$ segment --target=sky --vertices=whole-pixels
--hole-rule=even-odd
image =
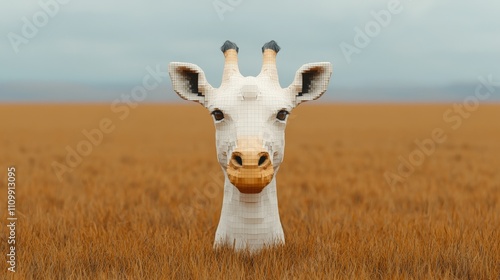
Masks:
[[[381,102],[396,101],[458,101],[473,93],[480,77],[500,81],[500,2],[491,0],[480,1],[382,0],[324,1],[202,0],[170,1],[150,0],[118,1],[44,0],[40,1],[6,0],[0,11],[0,102],[23,102],[110,101],[140,84],[150,68],[164,73],[169,62],[178,61],[194,63],[203,69],[209,82],[217,88],[220,84],[224,59],[219,47],[228,39],[239,45],[239,65],[241,74],[254,76],[259,73],[261,65],[261,47],[266,41],[275,40],[281,47],[277,60],[281,86],[288,87],[300,65],[311,62],[328,61],[333,63],[333,75],[325,101]],[[180,101],[172,90],[170,78],[162,76],[157,87],[148,94],[146,101]],[[500,87],[497,88],[490,101],[500,101]]]

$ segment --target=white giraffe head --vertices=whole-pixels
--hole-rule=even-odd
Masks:
[[[227,40],[221,48],[225,58],[225,62],[222,82],[219,88],[212,87],[207,81],[201,68],[196,65],[189,63],[173,62],[169,64],[169,72],[175,92],[184,99],[198,102],[208,109],[212,116],[216,130],[216,144],[218,160],[225,174],[233,185],[242,193],[260,193],[270,182],[276,174],[283,159],[285,141],[284,134],[288,116],[294,108],[303,102],[317,99],[326,91],[332,71],[331,63],[327,62],[304,64],[296,73],[294,81],[286,88],[280,87],[276,66],[276,56],[280,48],[273,40],[262,46],[263,58],[263,65],[260,73],[257,77],[249,76],[245,77],[240,74],[237,62],[238,46]]]

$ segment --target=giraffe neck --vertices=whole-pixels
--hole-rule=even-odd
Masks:
[[[222,210],[220,219],[216,234],[214,246],[225,245],[233,246],[237,250],[243,250],[247,248],[253,251],[260,249],[267,245],[284,244],[284,235],[279,216],[277,200],[276,184],[275,177],[259,194],[243,194],[232,184],[226,176],[225,180]]]

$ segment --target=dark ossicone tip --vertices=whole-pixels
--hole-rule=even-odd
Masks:
[[[227,39],[221,47],[221,50],[223,53],[230,49],[232,49],[236,50],[237,53],[239,50],[238,46],[234,43],[228,40]]]
[[[262,52],[263,52],[267,49],[270,49],[276,52],[277,53],[279,52],[280,48],[278,44],[273,40],[271,40],[271,41],[264,44],[262,48]]]

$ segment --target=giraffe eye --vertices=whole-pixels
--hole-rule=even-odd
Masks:
[[[215,110],[211,113],[216,121],[220,121],[224,119],[224,115],[222,111],[220,110]]]
[[[289,112],[285,110],[281,110],[277,113],[276,118],[281,121],[285,121]]]

